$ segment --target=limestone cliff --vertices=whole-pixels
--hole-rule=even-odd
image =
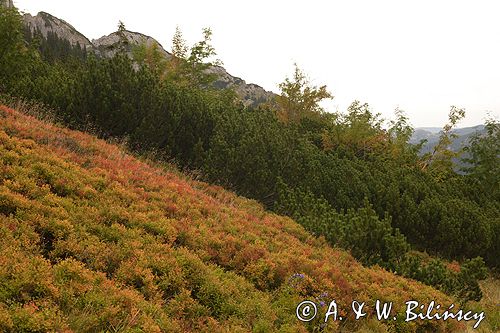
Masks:
[[[82,47],[86,46],[88,50],[92,50],[94,47],[92,43],[85,36],[79,32],[70,24],[63,20],[44,12],[40,12],[35,16],[28,14],[24,14],[23,18],[25,25],[29,27],[32,31],[39,30],[45,38],[49,32],[49,31],[55,33],[59,37],[68,40],[73,46],[78,44]]]

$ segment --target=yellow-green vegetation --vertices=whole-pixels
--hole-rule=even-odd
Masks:
[[[468,332],[500,332],[500,279],[498,278],[491,277],[480,282],[481,288],[483,294],[483,298],[478,302],[471,302],[468,307],[474,311],[480,309],[484,310],[488,315],[488,316],[484,324],[476,330],[472,329],[472,327],[468,327]]]
[[[0,311],[0,331],[9,332],[272,332],[304,332],[318,330],[319,320],[304,325],[295,318],[295,306],[304,299],[316,299],[326,294],[346,310],[353,299],[367,303],[371,312],[375,299],[394,302],[401,315],[404,310],[404,302],[411,299],[426,302],[433,300],[445,306],[453,300],[430,287],[396,276],[378,267],[364,268],[347,252],[329,247],[323,239],[313,237],[291,219],[266,212],[257,202],[239,197],[221,188],[190,180],[135,158],[118,147],[89,135],[59,127],[5,107],[0,107]],[[350,312],[342,323],[330,321],[323,332],[370,330],[404,332],[429,331],[453,331],[464,327],[455,322],[417,321],[406,323],[402,320],[378,323],[373,320],[353,321]]]

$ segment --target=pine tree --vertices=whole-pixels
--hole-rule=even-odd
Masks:
[[[126,33],[127,31],[124,23],[120,20],[118,24],[118,27],[117,34],[119,38],[118,48],[118,52],[120,53],[124,53],[127,51],[129,44],[128,37],[127,39]]]

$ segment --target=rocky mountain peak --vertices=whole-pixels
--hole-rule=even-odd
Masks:
[[[102,37],[98,39],[93,39],[92,43],[97,50],[100,55],[106,57],[113,57],[118,51],[119,47],[118,46],[122,37],[120,37],[119,32],[114,32],[110,34]],[[151,37],[140,33],[126,30],[123,31],[123,35],[127,40],[129,44],[127,51],[131,53],[132,46],[145,44],[148,47],[156,43],[159,47],[160,52],[167,58],[171,58],[171,54],[164,49],[158,41]]]
[[[84,35],[79,32],[70,24],[46,12],[40,12],[35,16],[28,14],[24,14],[23,19],[25,25],[29,27],[32,31],[39,30],[44,37],[47,37],[49,32],[55,33],[60,38],[68,40],[73,45],[79,45],[88,49],[93,49],[93,45]]]

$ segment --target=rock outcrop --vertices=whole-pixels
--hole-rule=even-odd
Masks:
[[[221,89],[230,88],[234,90],[243,102],[245,106],[251,106],[253,107],[269,101],[274,98],[275,94],[267,91],[258,85],[252,83],[248,84],[242,79],[231,75],[222,67],[218,66],[214,66],[207,71],[216,74],[217,79],[214,83],[215,87]]]
[[[49,32],[53,32],[59,37],[67,40],[73,45],[85,46],[87,51],[92,52],[102,57],[113,57],[120,49],[121,38],[118,32],[114,32],[110,34],[91,41],[77,30],[70,24],[65,21],[45,12],[41,12],[34,16],[26,13],[23,18],[25,25],[29,27],[32,31],[39,30],[45,38]],[[209,72],[216,74],[216,80],[214,86],[219,89],[230,88],[234,90],[240,98],[245,106],[254,106],[269,101],[274,98],[275,94],[266,90],[255,84],[247,84],[243,79],[230,75],[223,67],[215,66],[208,69]],[[128,44],[125,49],[129,56],[132,56],[132,50],[134,45],[146,44],[148,46],[157,43],[159,47],[159,51],[167,58],[172,57],[171,53],[167,52],[158,41],[149,36],[136,32],[126,30],[123,32]],[[12,0],[0,0],[4,2],[8,2],[12,5]]]
[[[0,5],[8,8],[14,8],[14,5],[12,0],[0,0]]]
[[[25,25],[29,27],[32,31],[39,30],[45,38],[49,32],[53,32],[60,38],[68,40],[73,45],[79,44],[83,49],[84,45],[89,51],[95,48],[89,39],[79,32],[70,24],[63,20],[44,12],[40,12],[35,16],[28,14],[24,14],[23,18]]]
[[[99,54],[104,57],[113,57],[119,49],[120,37],[117,31],[106,36],[100,37],[102,38],[92,40],[92,43],[96,49]],[[156,43],[159,47],[160,52],[167,58],[170,58],[172,55],[168,52],[164,50],[160,43],[151,37],[137,32],[133,32],[126,30],[123,33],[129,44],[127,51],[131,56],[132,46],[146,44],[148,47]]]
[[[247,84],[243,79],[230,75],[222,66],[214,66],[208,69],[208,72],[215,74],[217,78],[213,85],[220,89],[230,88],[234,90],[241,99],[245,106],[255,106],[268,101],[273,98],[275,94],[267,91],[255,84]],[[91,41],[100,55],[106,57],[113,57],[120,48],[120,37],[117,31],[111,34]],[[159,50],[167,59],[173,56],[165,50],[158,41],[151,37],[140,33],[125,30],[123,33],[128,42],[127,51],[131,56],[132,52],[132,46],[144,44],[149,46],[155,43],[159,46]]]

